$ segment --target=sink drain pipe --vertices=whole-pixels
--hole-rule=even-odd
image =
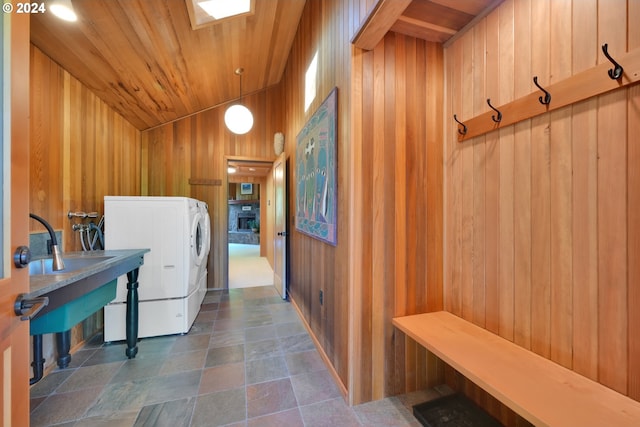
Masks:
[[[30,386],[41,380],[43,376],[45,360],[43,356],[43,347],[42,334],[37,335],[33,335],[33,355],[34,359],[31,365],[33,367],[33,371],[34,377],[30,379]]]

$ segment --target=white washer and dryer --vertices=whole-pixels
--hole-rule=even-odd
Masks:
[[[207,272],[206,266],[210,245],[210,221],[206,203],[187,197],[104,196],[105,232],[105,249],[150,248],[139,271],[138,283],[139,305],[139,321],[138,334],[140,338],[188,332],[198,313],[206,292]],[[118,279],[116,298],[104,308],[104,342],[122,340],[126,338],[125,326],[126,310],[127,279],[124,275]]]

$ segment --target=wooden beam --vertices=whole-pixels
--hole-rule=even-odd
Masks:
[[[376,45],[382,40],[385,35],[399,18],[413,0],[378,0],[371,10],[358,30],[352,40],[352,44],[359,48],[366,50],[373,50]]]

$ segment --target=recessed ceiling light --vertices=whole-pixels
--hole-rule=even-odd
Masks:
[[[221,19],[250,12],[251,10],[251,4],[250,0],[208,0],[199,2],[198,5],[209,15],[216,19]]]
[[[74,10],[70,0],[56,0],[51,2],[49,6],[50,11],[57,17],[66,21],[73,22],[77,21],[77,16]]]
[[[238,170],[234,167],[230,166],[228,168],[228,173],[231,174],[235,173]]]

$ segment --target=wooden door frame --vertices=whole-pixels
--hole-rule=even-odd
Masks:
[[[3,93],[3,97],[9,97],[11,115],[10,119],[9,140],[4,139],[7,133],[3,128],[3,150],[10,158],[2,158],[5,177],[10,176],[10,199],[5,199],[4,213],[3,259],[4,267],[0,282],[0,313],[2,329],[1,349],[3,391],[0,394],[2,398],[2,410],[0,416],[0,425],[7,426],[29,425],[29,322],[20,320],[15,314],[13,307],[19,293],[29,292],[28,269],[14,267],[13,254],[17,247],[29,245],[29,109],[30,27],[29,14],[10,14],[4,14],[0,19],[5,19],[4,24],[9,24],[7,29],[3,24],[3,32],[10,32],[9,65],[10,93]],[[5,370],[11,374],[8,378],[5,374]],[[10,146],[10,151],[4,148]],[[3,74],[2,85],[5,78]]]

